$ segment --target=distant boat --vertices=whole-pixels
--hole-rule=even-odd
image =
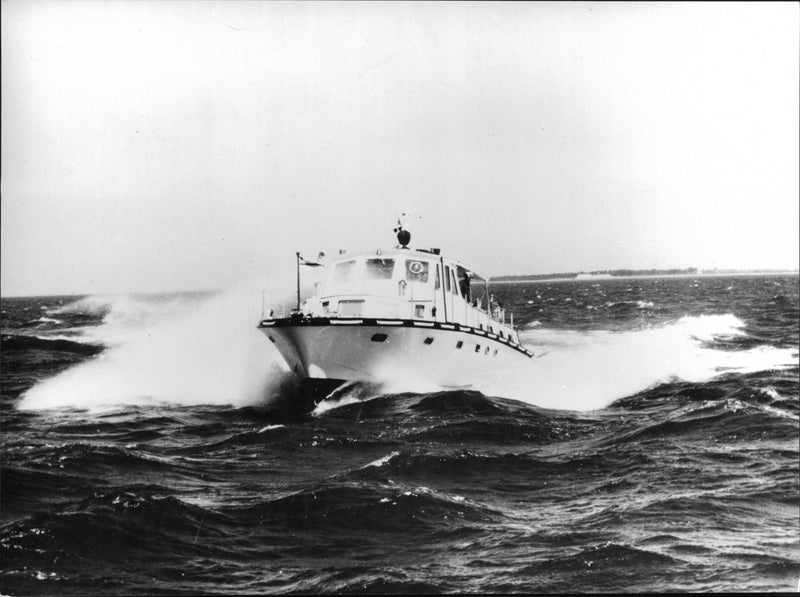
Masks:
[[[443,256],[438,249],[409,249],[410,234],[399,222],[396,228],[398,244],[395,248],[341,254],[328,265],[324,284],[301,303],[299,278],[300,264],[320,265],[319,261],[307,262],[297,253],[298,296],[297,307],[288,317],[262,319],[258,326],[273,343],[303,386],[304,407],[310,409],[348,381],[377,382],[411,376],[446,387],[469,387],[484,375],[513,361],[530,359],[534,354],[521,344],[513,325],[513,316],[494,300],[488,289],[488,279],[460,262]]]

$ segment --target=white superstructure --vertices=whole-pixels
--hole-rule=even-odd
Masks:
[[[314,295],[303,302],[290,317],[264,319],[258,325],[274,344],[289,366],[312,392],[315,402],[346,381],[378,382],[411,374],[444,387],[465,387],[510,359],[530,358],[534,355],[519,343],[518,335],[513,328],[513,315],[507,322],[505,309],[494,301],[485,278],[459,262],[442,256],[438,250],[412,250],[403,245],[392,249],[340,254],[328,265],[324,282],[316,285]],[[410,235],[401,230],[397,240],[407,245]]]

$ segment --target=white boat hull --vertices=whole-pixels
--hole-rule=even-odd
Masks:
[[[265,320],[258,326],[274,344],[290,368],[302,381],[318,380],[327,391],[346,381],[382,382],[412,377],[418,381],[425,381],[444,387],[468,387],[483,377],[510,363],[534,356],[531,352],[510,340],[485,331],[457,324],[412,320],[296,318]]]

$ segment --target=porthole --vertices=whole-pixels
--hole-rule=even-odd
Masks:
[[[375,333],[370,339],[374,342],[381,342],[385,341],[388,337],[387,334],[383,333]]]
[[[429,345],[434,341],[434,338],[428,337],[424,340],[424,344]]]
[[[461,341],[459,340],[456,345],[457,350],[458,349],[461,349],[463,346],[463,341]]]

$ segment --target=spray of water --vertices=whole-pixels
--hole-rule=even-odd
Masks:
[[[264,403],[286,380],[289,375],[277,352],[256,327],[262,309],[262,293],[258,283],[250,282],[224,293],[199,298],[92,297],[62,308],[62,313],[90,312],[104,316],[103,324],[85,329],[87,339],[102,342],[110,347],[97,357],[38,384],[23,395],[19,408],[34,409],[67,407],[97,409],[123,404],[167,403],[184,405],[199,404],[222,404],[247,405]]]
[[[539,355],[530,362],[499,370],[476,385],[483,393],[521,400],[541,407],[584,411],[602,408],[619,399],[669,381],[705,382],[727,372],[747,373],[798,365],[797,353],[792,350],[766,346],[737,351],[709,348],[708,341],[744,335],[744,323],[732,314],[683,317],[676,322],[656,328],[617,332],[605,331],[584,332],[538,328],[523,332],[520,339]]]

